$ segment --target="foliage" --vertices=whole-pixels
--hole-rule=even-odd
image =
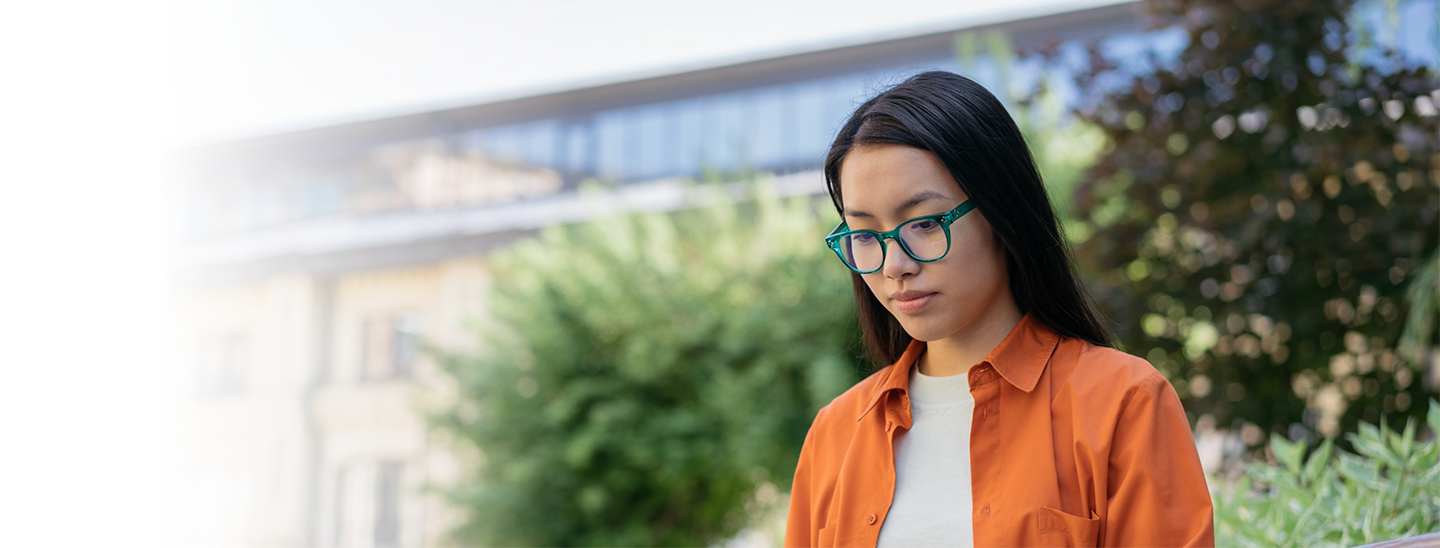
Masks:
[[[1421,363],[1429,357],[1424,354],[1428,351],[1433,351],[1435,347],[1434,337],[1440,325],[1440,296],[1440,250],[1436,251],[1417,272],[1409,286],[1406,297],[1410,305],[1409,316],[1398,346],[1403,356],[1415,363]]]
[[[1090,235],[1077,250],[1100,296],[1121,326],[1123,344],[1169,375],[1191,412],[1213,414],[1221,425],[1243,420],[1295,438],[1354,430],[1359,421],[1389,420],[1393,426],[1422,413],[1418,404],[1436,392],[1420,379],[1423,364],[1396,351],[1410,306],[1405,294],[1424,264],[1435,262],[1440,206],[1440,141],[1436,74],[1389,51],[1360,47],[1360,34],[1346,24],[1352,2],[1328,0],[1273,1],[1159,0],[1146,4],[1160,24],[1182,32],[1189,42],[1173,60],[1152,52],[1148,60],[1116,63],[1098,43],[1089,47],[1075,81],[1082,99],[1077,114],[1104,130],[1111,145],[1077,189],[1074,212]],[[1434,328],[1417,335],[1421,347],[1435,345]],[[1048,52],[1052,62],[1065,64],[1070,57],[1059,47]]]
[[[469,516],[455,535],[463,543],[514,546],[673,546],[710,544],[729,537],[745,525],[747,502],[752,516],[789,488],[800,446],[816,410],[858,380],[855,358],[849,351],[856,328],[847,272],[819,241],[836,218],[816,212],[814,198],[778,199],[766,185],[758,185],[755,200],[738,207],[717,187],[693,189],[712,204],[674,214],[627,214],[545,231],[542,236],[494,256],[493,324],[483,334],[489,348],[477,355],[449,355],[442,363],[460,387],[456,404],[431,420],[483,457],[473,476],[448,494]]]
[[[1045,184],[1058,218],[1067,233],[1083,232],[1085,227],[1077,227],[1073,221],[1068,199],[1088,169],[1097,159],[1105,142],[1105,134],[1096,126],[1078,119],[1067,112],[1065,102],[1045,86],[1026,86],[1028,79],[1019,77],[1016,72],[1042,74],[1041,67],[1016,56],[1010,36],[999,30],[989,30],[984,32],[966,31],[957,33],[954,40],[955,58],[963,73],[977,75],[982,72],[981,61],[986,60],[993,66],[998,82],[1004,83],[1000,89],[992,90],[1005,104],[1025,138]],[[981,58],[982,43],[987,58]]]
[[[1329,438],[1306,457],[1307,445],[1274,435],[1269,448],[1277,463],[1252,463],[1238,483],[1221,489],[1215,499],[1217,546],[1309,547],[1357,545],[1440,531],[1440,445],[1433,435],[1440,431],[1440,403],[1431,400],[1428,415],[1431,439],[1417,442],[1416,420],[1410,419],[1401,433],[1390,429],[1383,421],[1378,426],[1362,422],[1359,433],[1347,436],[1359,455],[1336,449]]]

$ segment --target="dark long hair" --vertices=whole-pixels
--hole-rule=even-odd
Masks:
[[[870,144],[896,144],[929,151],[939,159],[988,222],[1005,257],[1010,291],[1022,314],[1029,313],[1058,334],[1084,340],[1099,346],[1111,346],[1110,335],[1076,273],[1039,173],[1021,132],[1000,102],[988,91],[968,78],[948,72],[934,71],[915,75],[862,104],[845,123],[829,149],[824,167],[825,182],[835,207],[844,215],[839,173],[846,154],[856,146]],[[876,299],[860,275],[851,273],[858,317],[868,352],[878,365],[896,362],[911,340],[896,318]]]

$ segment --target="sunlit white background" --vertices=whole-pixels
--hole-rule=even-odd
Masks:
[[[489,99],[774,55],[788,51],[870,41],[890,35],[955,28],[958,21],[976,23],[1068,8],[1119,3],[1115,0],[1016,0],[1002,1],[900,0],[883,3],[861,0],[738,0],[695,2],[656,0],[593,1],[579,0],[364,0],[358,1],[211,0],[178,5],[175,13],[178,108],[185,138],[204,139],[261,132],[474,103]]]
[[[0,9],[0,255],[0,341],[5,350],[0,388],[0,509],[5,517],[0,543],[18,546],[166,546],[168,422],[175,391],[164,349],[165,245],[162,186],[168,155],[179,146],[417,111],[779,54],[1020,15],[1036,10],[1115,3],[1111,0],[1011,0],[1004,2],[897,0],[893,2],[737,0],[701,3],[630,0],[624,2],[397,0],[338,1],[220,0],[186,2],[140,1],[125,2],[13,2]]]

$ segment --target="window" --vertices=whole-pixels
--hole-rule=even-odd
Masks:
[[[633,149],[634,157],[628,168],[629,176],[636,179],[651,179],[675,173],[676,168],[673,164],[679,157],[674,147],[678,142],[671,129],[675,126],[673,113],[674,109],[671,104],[657,104],[634,110],[635,122],[632,131],[637,132]]]
[[[419,357],[419,340],[421,325],[420,316],[415,313],[406,312],[394,315],[392,319],[392,330],[391,361],[395,377],[408,377],[412,372],[414,363]]]
[[[399,462],[386,461],[378,463],[375,481],[375,492],[373,546],[377,548],[392,548],[399,546],[400,515],[399,511],[403,465]]]
[[[705,168],[723,171],[735,170],[745,166],[747,157],[742,150],[744,143],[744,106],[738,94],[728,94],[711,97],[705,104]]]
[[[380,548],[394,548],[401,545],[403,500],[406,494],[404,484],[404,462],[399,460],[361,461],[337,467],[334,472],[334,499],[328,522],[329,538],[325,545],[334,548],[358,546]]]
[[[677,103],[674,118],[677,134],[675,140],[676,159],[678,163],[678,171],[683,174],[697,174],[701,171],[702,159],[704,155],[703,143],[704,133],[704,120],[703,101],[698,99],[691,99]]]
[[[347,479],[346,468],[342,466],[335,472],[333,512],[333,527],[331,544],[332,548],[339,548],[345,544],[347,518],[346,513],[346,491],[345,487]]]
[[[198,372],[200,393],[206,395],[215,395],[240,392],[243,388],[249,360],[249,344],[248,337],[242,333],[227,333],[202,337],[199,343]]]
[[[420,354],[420,335],[422,324],[420,315],[411,311],[371,316],[362,322],[362,342],[361,377],[366,380],[381,380],[409,377],[413,372],[414,365]]]
[[[593,128],[589,120],[573,121],[566,124],[563,129],[563,136],[558,153],[563,160],[558,164],[559,169],[571,175],[592,172],[594,168],[593,156],[594,150],[594,145],[592,137]]]
[[[783,88],[770,88],[758,90],[749,97],[750,108],[749,133],[747,140],[754,168],[767,169],[777,167],[783,163],[788,144],[785,140],[787,106],[784,95],[787,90]]]

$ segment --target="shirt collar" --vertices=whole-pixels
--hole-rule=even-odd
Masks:
[[[1057,347],[1060,336],[1028,312],[997,346],[982,360],[981,364],[989,364],[1004,379],[1017,388],[1027,393],[1033,391],[1047,363]],[[893,390],[908,391],[909,371],[925,348],[924,341],[912,340],[900,358],[886,369],[872,399],[857,419],[861,418],[880,403]]]
[[[982,362],[990,365],[1009,383],[1027,393],[1033,391],[1041,375],[1058,345],[1060,337],[1041,321],[1028,312],[996,348],[992,350]]]
[[[891,391],[897,390],[904,392],[908,389],[909,371],[925,348],[925,343],[918,340],[912,340],[900,358],[884,371],[882,379],[871,400],[862,413],[857,417],[857,421],[861,419],[886,398]]]

